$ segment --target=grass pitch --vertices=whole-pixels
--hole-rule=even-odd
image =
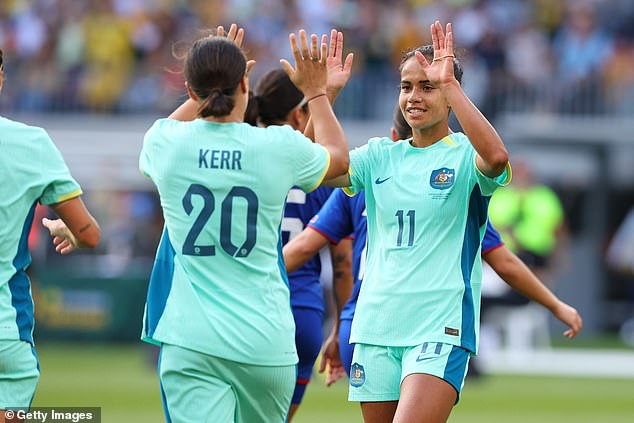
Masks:
[[[73,407],[98,406],[102,408],[102,422],[116,422],[154,423],[164,421],[157,378],[154,368],[152,350],[141,343],[131,344],[40,343],[38,347],[42,374],[33,406]],[[455,423],[629,423],[634,422],[634,380],[614,380],[529,376],[483,376],[480,380],[467,380],[460,404],[455,408],[449,421]],[[341,382],[327,389],[318,375],[308,387],[304,402],[293,423],[313,423],[362,422],[359,404],[346,402],[347,386]]]

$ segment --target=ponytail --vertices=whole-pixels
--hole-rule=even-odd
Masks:
[[[210,93],[200,104],[197,113],[199,116],[203,118],[211,116],[216,117],[221,117],[230,114],[235,104],[235,100],[232,93],[226,93],[227,90],[223,91],[220,88],[216,87],[211,89]]]
[[[240,48],[233,42],[223,37],[214,36],[200,39],[195,42],[189,50],[185,59],[184,73],[188,85],[200,100],[197,113],[200,118],[229,116],[235,106],[236,102],[235,96],[246,70],[246,57]]]

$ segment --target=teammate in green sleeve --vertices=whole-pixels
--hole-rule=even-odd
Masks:
[[[165,226],[150,281],[144,320],[143,339],[161,345],[159,372],[167,420],[177,422],[285,422],[296,380],[295,330],[290,305],[288,284],[281,254],[280,227],[286,195],[291,187],[297,186],[308,192],[318,187],[324,179],[344,175],[349,166],[347,142],[325,94],[327,46],[312,35],[309,45],[305,32],[289,37],[296,67],[283,60],[283,65],[291,79],[306,97],[314,126],[316,144],[288,126],[253,127],[243,121],[248,98],[248,72],[255,62],[247,60],[240,47],[244,32],[233,24],[226,38],[221,26],[217,35],[197,40],[188,52],[184,67],[189,99],[167,119],[159,119],[146,134],[140,158],[140,168],[157,185],[165,220]]]
[[[81,188],[72,177],[60,153],[46,132],[42,129],[0,117],[0,166],[2,177],[0,188],[0,215],[2,219],[0,226],[0,327],[0,409],[14,408],[27,409],[31,404],[39,377],[39,367],[33,339],[34,317],[34,307],[29,278],[26,271],[31,262],[27,241],[37,203],[50,206],[61,219],[52,220],[44,219],[42,223],[51,233],[56,250],[64,255],[79,247],[96,247],[100,237],[100,230],[97,223],[87,210],[80,198]],[[0,91],[4,82],[3,55],[0,49]],[[5,421],[2,414],[0,421]]]
[[[466,96],[456,78],[463,72],[453,53],[453,33],[449,23],[445,32],[437,20],[431,27],[433,45],[420,48],[406,54],[402,62],[399,102],[401,110],[413,133],[413,138],[395,142],[387,138],[370,140],[368,144],[350,152],[350,174],[328,183],[345,187],[350,195],[364,190],[367,208],[368,242],[366,272],[353,322],[350,342],[356,344],[351,366],[349,399],[361,402],[365,422],[445,422],[458,399],[467,369],[469,356],[476,353],[479,316],[481,265],[480,244],[486,227],[488,199],[497,187],[508,183],[511,178],[507,152],[497,132]],[[449,111],[454,112],[465,133],[451,133],[448,123]]]

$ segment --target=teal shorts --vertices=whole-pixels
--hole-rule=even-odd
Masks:
[[[240,363],[201,353],[169,344],[162,344],[159,362],[159,374],[167,422],[180,423],[202,422],[225,423],[282,423],[286,421],[296,380],[296,366],[262,366]]]
[[[413,347],[391,347],[362,344],[355,345],[350,374],[349,401],[372,402],[397,401],[400,397],[400,386],[405,377],[412,374],[429,374],[445,380],[455,389],[459,398],[467,371],[470,352],[460,347],[449,344],[431,342],[427,342]]]
[[[40,374],[38,360],[34,349],[30,343],[24,341],[14,340],[0,340],[0,409],[28,409],[33,399]]]

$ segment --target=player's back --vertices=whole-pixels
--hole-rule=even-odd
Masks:
[[[68,172],[59,152],[43,129],[31,126],[0,117],[0,164],[2,179],[0,186],[0,253],[0,285],[6,283],[16,271],[25,269],[31,261],[26,242],[31,225],[36,204],[39,200],[44,204],[52,204],[80,194],[79,188],[73,181],[60,186],[55,184],[56,180],[66,176]]]
[[[146,135],[140,165],[158,187],[165,219],[165,232],[159,250],[151,283],[161,280],[168,290],[161,300],[152,297],[157,290],[150,286],[145,333],[146,337],[159,342],[173,343],[217,356],[254,364],[293,364],[296,360],[294,342],[286,333],[294,333],[286,276],[280,252],[280,227],[286,195],[293,184],[309,190],[319,184],[327,167],[328,155],[322,147],[312,144],[299,133],[288,127],[255,128],[243,123],[216,123],[200,119],[191,122],[159,120]],[[235,343],[236,330],[249,342]],[[170,263],[162,271],[159,263]]]
[[[0,200],[0,279],[0,340],[22,340],[32,343],[33,317],[33,302],[31,296],[30,283],[25,271],[31,262],[27,241],[37,202],[47,205],[59,203],[82,194],[80,187],[72,178],[58,150],[44,130],[0,117],[0,167],[1,171]]]

